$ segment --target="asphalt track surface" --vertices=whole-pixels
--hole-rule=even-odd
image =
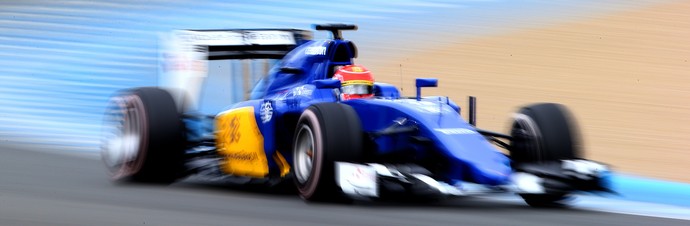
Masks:
[[[357,202],[351,205],[335,204],[309,204],[302,201],[292,192],[281,192],[264,189],[241,187],[187,180],[168,186],[123,185],[109,182],[101,162],[97,158],[40,152],[14,147],[0,146],[0,225],[223,225],[533,225],[687,225],[689,221],[598,212],[575,209],[533,209],[522,203],[504,202],[479,198],[460,198],[433,203],[386,203]]]

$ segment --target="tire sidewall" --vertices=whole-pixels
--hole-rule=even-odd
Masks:
[[[121,163],[118,167],[109,169],[111,179],[116,181],[121,180],[125,180],[141,171],[147,157],[148,139],[148,129],[147,114],[143,102],[139,96],[131,92],[127,92],[119,96],[112,97],[110,103],[117,106],[115,106],[123,118],[116,123],[122,123],[122,129],[125,129],[126,120],[129,119],[130,109],[135,112],[137,119],[140,123],[138,125],[139,135],[140,135],[136,152],[136,157],[128,161]],[[121,159],[127,159],[126,153],[119,153]],[[120,133],[124,133],[124,131],[119,131]],[[102,154],[105,155],[111,155],[109,154]]]
[[[298,123],[296,134],[300,132],[302,126],[306,126],[310,128],[312,133],[314,145],[314,156],[312,162],[312,167],[310,170],[309,178],[303,183],[295,180],[300,194],[304,199],[310,199],[314,194],[317,189],[324,163],[324,151],[322,125],[319,121],[320,115],[316,112],[316,108],[309,107],[301,116]],[[293,148],[294,151],[293,156],[297,156],[297,142]]]

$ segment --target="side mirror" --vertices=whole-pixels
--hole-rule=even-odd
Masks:
[[[416,86],[417,88],[424,87],[437,87],[438,81],[438,79],[434,78],[417,78],[416,81]]]
[[[416,98],[419,102],[421,99],[421,88],[424,87],[437,87],[438,83],[438,79],[434,78],[417,78],[416,81]]]
[[[336,79],[324,79],[320,80],[315,80],[311,83],[316,86],[317,89],[327,89],[340,88],[341,86],[341,81]]]

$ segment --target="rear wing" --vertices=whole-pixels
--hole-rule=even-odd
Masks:
[[[288,52],[297,46],[311,39],[312,35],[311,31],[292,29],[233,29],[231,30],[178,30],[173,32],[174,39],[176,39],[177,44],[190,47],[194,46],[197,50],[206,51],[208,60],[223,59],[280,59],[285,56]]]
[[[281,59],[294,48],[312,39],[312,31],[293,29],[224,29],[222,30],[176,30],[160,36],[159,49],[159,85],[170,90],[176,98],[180,111],[194,110],[198,108],[198,103],[204,81],[209,72],[208,60],[242,60],[265,59]]]

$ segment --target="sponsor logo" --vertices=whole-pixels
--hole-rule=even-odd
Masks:
[[[325,55],[326,53],[326,47],[320,46],[316,46],[314,47],[307,47],[305,50],[305,54],[310,55]]]
[[[266,31],[262,32],[258,31],[256,32],[250,32],[244,33],[244,36],[243,36],[245,43],[258,44],[282,43],[290,44],[288,43],[294,43],[294,39],[291,33],[287,32],[276,32]]]
[[[313,90],[308,88],[304,86],[300,86],[295,88],[291,91],[292,95],[293,96],[311,96],[313,92]]]
[[[475,134],[478,132],[469,129],[463,128],[437,128],[436,131],[449,135],[462,135]]]
[[[241,161],[253,161],[257,159],[258,158],[256,153],[252,152],[233,152],[225,155],[228,159],[231,159]]]
[[[266,123],[270,121],[272,117],[273,113],[273,109],[272,105],[270,101],[267,101],[263,103],[260,108],[260,117],[262,121],[262,123]]]
[[[210,41],[225,40],[231,40],[237,42],[243,38],[243,34],[236,32],[227,31],[207,32],[185,31],[181,31],[177,33],[177,38],[185,42],[198,43],[206,43]]]
[[[338,162],[336,166],[336,181],[344,193],[352,195],[361,196],[376,197],[378,196],[377,173],[373,167],[348,163]]]
[[[265,31],[198,31],[180,30],[175,33],[175,38],[180,42],[193,45],[294,45],[295,41],[292,32],[284,31],[267,30]]]
[[[230,143],[234,143],[239,142],[241,135],[239,128],[240,126],[240,121],[238,116],[234,116],[230,121],[230,126],[229,124],[230,129],[229,136],[229,141]]]
[[[347,179],[347,182],[354,186],[354,187],[367,188],[371,187],[372,181],[376,181],[376,175],[372,174],[371,170],[362,169],[361,167],[356,167],[356,168],[352,173]]]

